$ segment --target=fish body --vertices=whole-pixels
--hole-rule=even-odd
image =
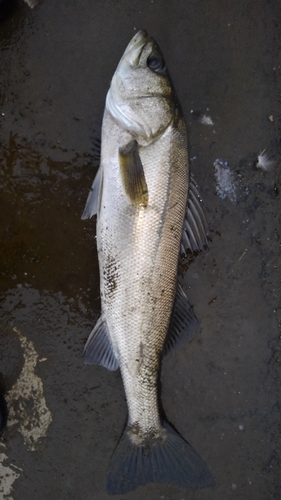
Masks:
[[[112,370],[120,367],[128,408],[127,427],[111,460],[108,478],[108,493],[123,493],[149,481],[170,481],[180,485],[203,486],[212,483],[211,472],[195,450],[162,421],[159,412],[158,385],[162,352],[183,332],[189,336],[196,320],[183,292],[177,284],[177,270],[183,230],[185,226],[189,179],[186,126],[163,57],[153,38],[143,31],[135,35],[127,47],[114,75],[107,96],[102,128],[101,165],[88,198],[82,219],[97,214],[97,245],[99,261],[102,314],[85,347],[85,360],[89,363],[98,363]],[[186,238],[190,241],[190,235],[185,230]]]

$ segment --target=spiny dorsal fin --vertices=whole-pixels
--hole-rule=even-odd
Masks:
[[[148,190],[143,168],[139,154],[137,141],[133,140],[125,146],[119,148],[119,159],[121,175],[124,189],[132,205],[141,205],[146,207],[148,203]]]
[[[169,328],[165,342],[163,352],[164,355],[181,340],[185,340],[189,342],[194,338],[196,331],[199,326],[197,319],[193,311],[192,307],[189,303],[187,298],[180,284],[178,284],[174,305]]]
[[[111,371],[117,370],[119,366],[119,363],[113,351],[110,340],[107,328],[106,320],[101,316],[98,320],[87,341],[85,346],[84,351],[85,364],[98,364],[106,368]]]
[[[190,178],[188,201],[182,236],[181,249],[181,253],[186,253],[189,249],[192,253],[195,251],[202,251],[206,248],[208,248],[208,239],[211,240],[208,224],[203,209],[200,195],[199,194],[197,185],[192,177]]]

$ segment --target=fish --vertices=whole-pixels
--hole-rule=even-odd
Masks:
[[[100,165],[88,197],[82,219],[97,216],[96,236],[100,274],[101,314],[84,347],[85,364],[98,364],[112,371],[120,368],[128,409],[127,425],[109,463],[107,479],[108,494],[123,494],[149,482],[168,482],[179,486],[204,487],[213,485],[213,477],[209,467],[193,447],[179,435],[160,413],[159,381],[162,356],[182,339],[192,340],[197,326],[197,320],[184,292],[178,282],[178,266],[180,253],[202,251],[208,244],[208,227],[195,181],[189,175],[188,153],[186,127],[181,109],[161,51],[156,42],[146,31],[140,30],[130,41],[115,71],[107,94],[102,125]]]

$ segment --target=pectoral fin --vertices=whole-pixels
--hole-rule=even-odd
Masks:
[[[136,140],[133,140],[125,146],[119,148],[119,159],[121,175],[124,189],[132,205],[141,205],[146,207],[148,203],[148,190],[144,172],[138,149],[138,144]]]

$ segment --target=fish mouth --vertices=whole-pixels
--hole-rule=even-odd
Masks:
[[[149,42],[155,44],[154,39],[150,36],[148,34],[145,30],[140,30],[132,39],[129,43],[123,55],[122,60],[126,60],[132,66],[138,65],[141,55],[144,49]]]
[[[136,43],[137,43],[145,39],[146,38],[148,38],[148,34],[146,30],[141,30],[137,33],[136,34],[131,41],[131,42]]]
[[[151,39],[151,37],[149,37],[147,32],[145,30],[141,30],[137,33],[136,33],[129,43],[124,53],[125,54],[131,50],[133,47],[135,50],[136,46],[142,45],[146,39]]]

